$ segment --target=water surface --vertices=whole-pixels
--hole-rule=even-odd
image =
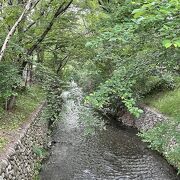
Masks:
[[[106,130],[98,131],[94,134],[89,136],[85,136],[83,131],[84,127],[79,122],[79,112],[82,108],[79,108],[80,97],[79,100],[68,98],[69,93],[65,91],[65,102],[62,114],[62,119],[58,122],[57,127],[54,131],[52,139],[54,143],[52,147],[50,156],[43,165],[40,175],[40,180],[132,180],[178,180],[179,178],[169,164],[160,156],[156,153],[148,149],[146,145],[140,141],[140,138],[136,136],[136,132],[132,129],[122,128],[112,125],[107,125]],[[78,87],[73,88],[78,92]]]

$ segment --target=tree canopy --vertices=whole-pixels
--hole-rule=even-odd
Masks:
[[[120,100],[130,112],[138,117],[141,112],[137,107],[137,102],[144,96],[155,88],[165,86],[168,88],[173,88],[173,75],[179,73],[179,46],[180,48],[179,13],[180,5],[178,0],[161,1],[159,0],[136,1],[96,0],[89,1],[71,0],[67,1],[61,0],[32,0],[28,1],[20,0],[1,1],[0,18],[0,34],[1,52],[0,61],[2,68],[7,67],[6,73],[3,73],[3,79],[10,74],[14,77],[18,77],[23,80],[23,70],[28,69],[30,77],[37,63],[45,66],[56,74],[60,79],[65,81],[74,78],[91,94],[87,98],[87,102],[92,104],[95,108],[101,108],[114,102],[114,98]],[[11,92],[8,96],[16,92],[18,88],[14,88],[22,85],[21,81],[17,82],[17,78],[12,78],[12,82],[7,86],[7,90],[1,90],[1,94],[6,94],[6,91]]]

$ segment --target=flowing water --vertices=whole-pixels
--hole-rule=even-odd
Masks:
[[[61,120],[57,123],[57,127],[54,131],[52,138],[54,143],[52,147],[50,156],[44,163],[40,175],[40,180],[132,180],[176,180],[180,179],[163,158],[156,153],[148,149],[146,145],[140,141],[140,138],[136,136],[137,131],[127,128],[121,128],[114,125],[107,125],[105,130],[98,131],[94,134],[86,136],[83,131],[84,127],[83,123],[79,123],[79,111],[81,111],[80,104],[81,98],[81,91],[76,86],[72,86],[73,94],[76,94],[75,98],[71,98],[71,92],[64,92],[62,96],[65,102],[62,114]]]

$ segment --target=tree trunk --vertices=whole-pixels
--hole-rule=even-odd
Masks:
[[[38,47],[36,51],[37,53],[37,62],[40,63],[44,62],[44,51],[42,47]]]
[[[16,96],[13,95],[11,96],[10,97],[6,99],[5,104],[5,110],[7,111],[11,111],[15,105],[16,101]]]

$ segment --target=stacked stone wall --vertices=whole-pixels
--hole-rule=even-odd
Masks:
[[[32,180],[33,178],[37,162],[39,161],[41,157],[36,153],[37,149],[41,150],[45,144],[47,140],[47,135],[48,129],[47,122],[43,121],[40,117],[40,114],[44,105],[44,102],[32,115],[28,122],[21,127],[21,128],[14,138],[14,142],[10,143],[7,148],[7,151],[1,154],[0,155],[0,180]]]
[[[120,118],[120,122],[121,120],[125,125],[134,127],[141,131],[145,131],[152,128],[157,124],[155,123],[166,121],[167,119],[168,118],[164,116],[160,113],[153,109],[149,107],[144,106],[140,108],[143,109],[144,112],[143,113],[139,118],[135,118],[127,112],[123,114]]]

